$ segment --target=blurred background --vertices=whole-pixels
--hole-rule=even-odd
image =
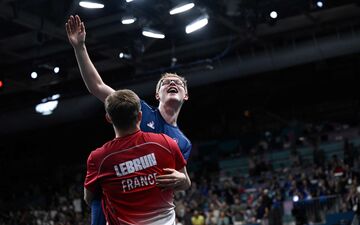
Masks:
[[[88,52],[104,81],[114,88],[132,88],[151,105],[158,106],[154,96],[155,84],[163,72],[176,72],[188,80],[190,99],[183,106],[178,125],[194,144],[187,168],[193,180],[192,188],[185,193],[176,193],[177,219],[184,225],[195,225],[194,221],[203,219],[206,224],[357,224],[357,215],[360,211],[359,156],[359,105],[360,43],[360,5],[358,0],[295,0],[291,1],[277,0],[211,0],[178,1],[142,0],[92,1],[91,8],[84,2],[71,0],[55,1],[34,0],[30,1],[2,0],[0,4],[0,23],[3,28],[0,34],[0,167],[3,172],[0,184],[0,224],[89,224],[89,210],[82,200],[83,184],[87,155],[94,149],[113,137],[112,127],[105,121],[103,104],[87,92],[81,78],[73,51],[67,40],[64,25],[70,15],[79,14],[86,26]],[[180,13],[171,11],[186,4],[188,10]]]

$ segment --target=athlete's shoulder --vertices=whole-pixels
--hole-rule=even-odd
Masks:
[[[143,110],[147,110],[156,111],[157,108],[148,104],[146,101],[141,99],[140,104],[141,102],[141,109]]]
[[[142,131],[144,137],[148,140],[161,140],[165,138],[163,136],[162,133],[146,132]]]
[[[107,154],[107,150],[108,152],[110,148],[111,149],[114,144],[113,143],[114,140],[110,140],[110,141],[105,142],[103,145],[98,147],[91,152],[92,157],[98,159],[102,158]]]
[[[103,146],[101,147],[99,147],[93,150],[90,154],[93,159],[98,159],[102,158],[103,153],[104,155],[104,150]]]
[[[160,144],[168,146],[169,144],[169,142],[175,142],[171,137],[163,133],[144,132],[143,132],[144,137],[147,142],[156,142]]]

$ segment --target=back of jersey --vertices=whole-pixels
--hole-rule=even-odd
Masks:
[[[163,191],[156,187],[156,177],[163,173],[163,168],[171,168],[179,170],[185,166],[185,162],[177,145],[171,138],[166,135],[140,132],[128,137],[115,139],[103,146],[103,150],[102,160],[99,166],[98,178],[103,192],[103,200],[105,204],[105,212],[110,224],[173,224],[175,217],[173,198],[173,191],[169,190]]]

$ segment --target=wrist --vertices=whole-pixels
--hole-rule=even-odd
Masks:
[[[86,46],[84,41],[83,43],[77,44],[79,45],[74,45],[73,47],[75,51],[79,51],[86,50]]]

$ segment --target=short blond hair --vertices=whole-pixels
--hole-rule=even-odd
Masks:
[[[186,81],[185,77],[179,76],[178,74],[174,73],[170,73],[166,72],[161,75],[161,77],[157,83],[156,88],[156,92],[158,92],[161,86],[162,81],[167,78],[170,77],[175,77],[179,79],[183,82],[184,86],[184,88],[187,94],[187,79]]]

